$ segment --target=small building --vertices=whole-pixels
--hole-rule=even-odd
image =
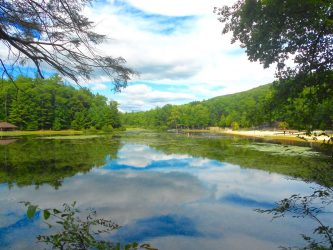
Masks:
[[[17,126],[14,125],[7,122],[0,122],[0,131],[12,131],[17,129]]]
[[[15,142],[16,141],[18,140],[16,139],[0,139],[0,145],[7,145]]]

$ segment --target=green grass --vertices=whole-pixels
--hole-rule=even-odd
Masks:
[[[43,139],[57,139],[62,140],[66,139],[70,140],[74,140],[79,139],[77,140],[87,139],[96,138],[102,136],[100,135],[68,135],[66,136],[51,136],[43,137]]]
[[[140,130],[144,131],[147,131],[148,129],[137,127],[126,127],[126,131],[142,131]]]
[[[68,130],[55,131],[51,130],[39,130],[37,131],[0,131],[0,136],[4,137],[9,136],[7,137],[17,136],[36,135],[44,136],[51,135],[82,135],[84,131]]]

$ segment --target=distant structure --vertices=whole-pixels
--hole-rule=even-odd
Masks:
[[[0,139],[0,145],[7,145],[12,143],[18,140],[16,139]]]
[[[14,125],[7,122],[0,122],[0,131],[12,131],[17,129],[17,126]]]

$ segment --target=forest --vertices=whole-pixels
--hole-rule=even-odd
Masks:
[[[168,104],[162,107],[157,107],[151,110],[142,112],[122,113],[118,111],[118,103],[114,101],[108,102],[107,98],[98,94],[93,94],[88,88],[78,88],[65,84],[59,76],[56,75],[46,79],[19,76],[14,82],[3,80],[0,90],[0,121],[7,121],[16,125],[20,130],[55,130],[72,129],[79,130],[88,129],[110,131],[114,128],[118,128],[122,126],[161,129],[174,129],[181,128],[202,129],[210,126],[229,127],[235,130],[242,128],[259,128],[279,126],[283,128],[305,130],[312,130],[316,129],[329,130],[333,129],[333,96],[329,92],[324,95],[318,92],[318,88],[312,86],[303,88],[298,94],[285,100],[280,98],[281,92],[290,90],[290,86],[296,85],[293,81],[282,84],[278,81],[243,92],[216,97],[202,101],[196,101],[181,105],[174,105]]]
[[[292,129],[309,130],[318,129],[325,130],[333,128],[333,96],[329,93],[325,96],[319,96],[317,87],[306,87],[295,96],[284,101],[279,96],[283,89],[288,90],[290,85],[295,85],[294,81],[291,80],[282,86],[280,82],[276,82],[258,87],[247,91],[213,98],[199,102],[199,101],[181,105],[167,105],[143,112],[125,113],[121,115],[122,123],[126,126],[167,129],[180,128],[205,128],[209,126],[230,127],[234,129],[255,127],[259,128],[279,125]]]
[[[7,121],[16,125],[20,130],[46,130],[50,129],[54,130],[71,129],[79,130],[86,129],[102,129],[107,131],[121,127],[117,101],[108,102],[107,98],[98,94],[93,94],[88,88],[76,88],[65,84],[59,76],[54,76],[47,79],[35,78],[29,78],[21,76],[14,81],[8,80],[2,80],[0,87],[0,121]]]

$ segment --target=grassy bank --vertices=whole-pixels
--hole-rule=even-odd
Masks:
[[[3,137],[13,137],[17,136],[36,135],[42,136],[57,135],[79,135],[83,135],[84,133],[83,131],[69,130],[54,131],[52,130],[40,130],[36,131],[0,131],[0,136]]]

